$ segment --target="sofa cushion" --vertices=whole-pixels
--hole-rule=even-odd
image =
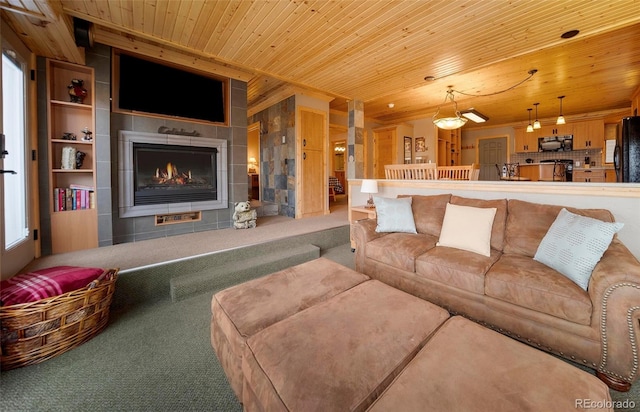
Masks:
[[[439,239],[435,246],[445,246],[465,250],[486,256],[490,256],[490,247],[491,233],[496,210],[495,208],[480,208],[448,204],[447,206]]]
[[[482,295],[484,291],[485,274],[494,263],[499,259],[501,252],[491,249],[491,254],[489,257],[464,250],[446,247],[436,247],[428,251],[417,258],[415,263],[416,269],[416,274],[428,279],[433,280],[454,287]]]
[[[422,347],[427,340],[449,316],[446,310],[375,280],[370,280],[309,309],[300,312],[265,329],[248,339],[243,358],[243,372],[245,377],[244,394],[255,394],[256,409],[243,394],[243,403],[250,406],[246,410],[282,411],[364,411],[402,370]]]
[[[437,237],[421,234],[397,233],[390,233],[386,235],[368,242],[366,248],[366,258],[378,261],[403,270],[411,272],[415,272],[415,259],[436,245]]]
[[[405,197],[412,197],[412,207],[417,233],[426,234],[438,237],[441,230],[447,203],[449,203],[451,196],[450,194],[443,194],[441,195],[424,196],[422,195],[399,195],[398,198]]]
[[[491,233],[491,247],[500,251],[502,251],[504,246],[504,234],[507,216],[507,199],[499,199],[489,200],[469,198],[452,195],[451,198],[450,203],[455,205],[468,206],[480,208],[496,208],[496,212]]]
[[[376,206],[377,222],[376,232],[381,233],[395,232],[416,233],[415,225],[412,210],[412,197],[396,198],[392,198],[374,197],[374,202]]]
[[[510,254],[519,254],[531,257],[535,255],[539,245],[556,218],[563,206],[549,205],[529,202],[513,199],[508,200],[508,214],[505,235],[505,241],[504,252]],[[590,217],[607,222],[614,222],[613,215],[608,210],[602,209],[585,209],[567,208],[570,212],[585,216]]]
[[[525,256],[504,253],[488,272],[485,277],[485,295],[536,311],[544,313],[573,322],[587,325],[591,325],[592,303],[588,293],[566,277],[545,265]]]
[[[588,284],[595,265],[599,262],[618,230],[622,229],[623,223],[610,223],[587,217],[574,214],[563,208],[541,242],[535,255],[534,259],[558,271],[579,285],[582,289],[587,290]]]

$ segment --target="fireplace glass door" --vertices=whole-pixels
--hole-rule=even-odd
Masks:
[[[217,200],[216,171],[217,148],[141,143],[133,143],[134,174],[134,205],[146,205]]]

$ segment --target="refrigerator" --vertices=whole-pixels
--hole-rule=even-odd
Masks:
[[[626,117],[622,119],[622,125],[617,136],[616,146],[614,150],[614,166],[618,182],[631,182],[640,183],[640,116],[634,116],[630,117]]]

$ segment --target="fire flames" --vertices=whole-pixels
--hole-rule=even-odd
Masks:
[[[159,184],[170,184],[181,185],[190,183],[192,179],[191,171],[184,172],[180,172],[177,167],[177,166],[169,162],[166,166],[166,170],[161,170],[158,167],[153,178],[154,183]]]

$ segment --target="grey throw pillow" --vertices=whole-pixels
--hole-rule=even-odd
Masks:
[[[541,242],[533,259],[556,270],[573,281],[586,291],[593,270],[610,244],[615,234],[623,227],[623,223],[611,223],[592,218],[574,214],[563,208]]]
[[[376,207],[377,223],[376,232],[396,232],[417,233],[412,211],[412,197],[393,198],[374,197],[374,203]]]

